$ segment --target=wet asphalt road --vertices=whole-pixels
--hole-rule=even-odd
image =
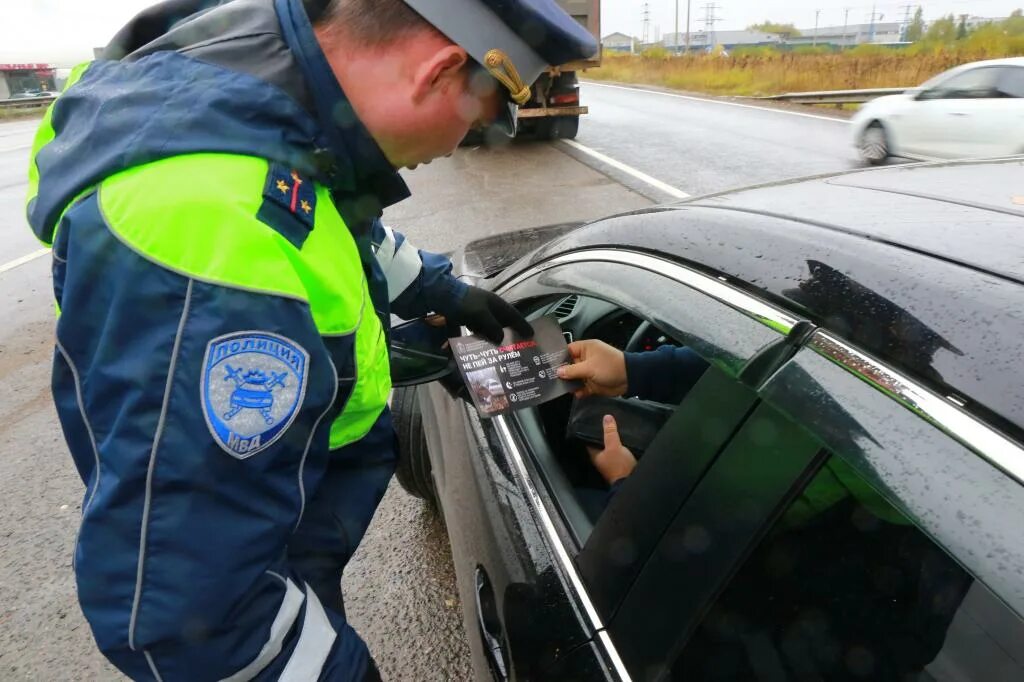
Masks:
[[[794,111],[795,107],[771,108],[744,106],[733,100],[697,98],[683,95],[586,81],[581,87],[581,103],[590,106],[590,116],[581,127],[577,141],[693,196],[800,176],[835,172],[859,166],[845,119],[832,116],[828,110]],[[667,197],[621,172],[611,171],[616,178],[659,201]]]
[[[53,319],[48,256],[11,268],[13,262],[40,249],[24,223],[25,169],[36,121],[0,123],[0,320],[0,511],[0,680],[108,680],[120,677],[95,650],[75,599],[70,557],[80,509],[82,487],[61,437],[49,393]],[[691,195],[799,175],[840,170],[855,165],[845,123],[586,84],[582,94],[593,114],[582,123],[578,142]],[[388,211],[384,218],[423,248],[445,252],[478,237],[529,226],[594,218],[668,199],[664,192],[567,144],[516,144],[503,150],[466,149],[407,175],[414,197]],[[473,677],[446,533],[437,518],[393,483],[343,581],[348,615],[369,645],[387,680],[465,680]]]

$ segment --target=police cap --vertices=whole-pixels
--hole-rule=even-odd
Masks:
[[[403,0],[413,9],[448,38],[466,50],[469,55],[501,84],[507,102],[497,123],[507,134],[514,135],[516,123],[516,106],[530,100],[530,86],[549,65],[556,66],[593,56],[598,48],[595,38],[553,0]]]

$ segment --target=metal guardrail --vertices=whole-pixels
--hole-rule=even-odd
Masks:
[[[860,104],[882,96],[904,93],[914,88],[879,88],[875,89],[846,90],[790,93],[770,96],[754,97],[749,99],[781,101],[799,104]]]
[[[11,109],[36,107],[41,105],[48,104],[56,98],[48,95],[47,97],[24,98],[14,99],[0,100],[0,108]]]

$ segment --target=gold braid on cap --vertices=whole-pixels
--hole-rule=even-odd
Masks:
[[[506,53],[499,49],[491,49],[485,54],[484,65],[492,76],[508,89],[512,100],[521,106],[530,100],[531,91],[530,87],[524,84],[516,68]]]

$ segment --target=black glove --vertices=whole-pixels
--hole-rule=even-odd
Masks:
[[[471,285],[453,315],[447,316],[450,323],[466,326],[473,332],[482,336],[496,344],[500,344],[504,335],[502,327],[510,327],[520,335],[530,339],[533,335],[533,328],[517,309],[492,292]]]

